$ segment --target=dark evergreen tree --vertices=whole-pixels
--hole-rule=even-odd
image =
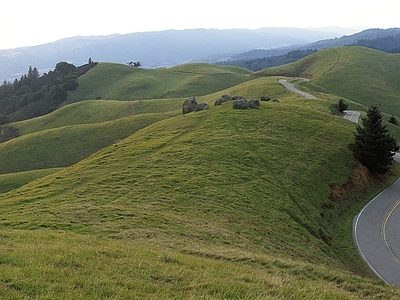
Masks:
[[[342,99],[341,98],[338,102],[337,107],[338,105],[338,110],[342,113],[346,110],[348,109],[348,104]]]
[[[376,105],[372,105],[367,112],[367,116],[362,118],[362,126],[358,124],[356,128],[354,150],[355,155],[358,160],[371,171],[380,174],[385,174],[389,169],[392,163],[394,154],[400,149],[393,137],[389,132],[385,125],[382,124],[382,116],[380,111]]]

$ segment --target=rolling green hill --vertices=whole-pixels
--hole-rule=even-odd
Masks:
[[[365,182],[357,178],[367,178],[365,171],[357,165],[348,146],[353,138],[354,124],[330,113],[329,106],[339,98],[334,95],[325,99],[306,99],[284,89],[274,77],[260,78],[247,75],[243,69],[198,65],[186,65],[175,68],[173,73],[201,78],[191,89],[173,76],[167,75],[160,87],[150,78],[147,85],[158,87],[158,91],[139,92],[150,99],[133,101],[95,101],[88,87],[98,88],[115,100],[131,100],[122,97],[126,92],[120,82],[133,83],[137,92],[137,77],[146,82],[143,76],[134,73],[159,74],[171,70],[142,70],[129,67],[100,64],[83,76],[77,93],[81,93],[82,99],[92,99],[71,104],[46,116],[12,124],[20,129],[22,137],[0,144],[2,159],[0,181],[9,185],[0,193],[0,294],[7,299],[105,299],[109,298],[122,299],[289,299],[398,299],[400,291],[384,284],[369,273],[352,243],[351,226],[353,216],[366,201],[397,176],[398,168],[379,182]],[[229,102],[217,107],[212,103],[223,94],[242,95],[249,99],[267,95],[281,102],[262,102],[260,109],[234,110]],[[198,96],[198,101],[210,104],[210,110],[181,115],[181,105],[187,94]],[[176,94],[183,98],[151,99],[153,92],[159,98],[162,90],[176,85]],[[210,84],[218,78],[218,71],[223,79],[231,76],[240,80],[219,89]],[[345,194],[342,188],[350,179],[356,188]],[[116,73],[92,73],[102,68],[116,68]],[[202,84],[211,88],[200,95]],[[72,101],[79,100],[75,92],[70,95]],[[128,74],[119,74],[122,67]]]
[[[98,98],[116,100],[136,100],[185,97],[207,95],[249,80],[251,71],[237,67],[224,67],[205,64],[190,64],[178,66],[172,68],[152,69],[148,69],[136,68],[125,65],[106,63],[101,63],[79,79],[79,88],[71,93],[69,97],[69,102]]]
[[[259,75],[281,75],[295,77],[303,77],[311,79],[309,83],[302,83],[305,87],[318,92],[328,92],[358,103],[367,106],[374,104],[379,104],[382,112],[395,115],[400,116],[400,68],[400,54],[391,54],[363,47],[339,47],[323,50],[318,52],[294,63],[282,66],[266,69],[257,73]]]

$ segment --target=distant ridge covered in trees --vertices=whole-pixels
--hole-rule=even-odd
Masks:
[[[294,50],[282,55],[276,55],[268,57],[249,59],[231,60],[224,62],[220,62],[217,64],[224,65],[233,65],[240,66],[255,72],[266,68],[271,67],[282,65],[294,62],[304,57],[317,52],[317,50],[308,49],[310,50]]]
[[[61,103],[67,99],[67,92],[76,89],[78,86],[77,78],[85,73],[91,68],[98,64],[89,59],[89,63],[78,67],[66,62],[58,62],[54,70],[40,76],[39,72],[36,67],[30,66],[27,74],[23,75],[20,79],[15,79],[12,83],[4,80],[0,88],[0,118],[2,124],[14,121],[18,121],[35,117],[46,114],[58,108]]]
[[[370,39],[361,39],[357,41],[358,42],[352,44],[352,46],[362,46],[390,53],[400,53],[400,34],[396,35],[394,35],[380,38]]]
[[[282,54],[283,49],[267,50],[253,50],[235,55],[228,60],[223,62],[217,62],[217,64],[224,65],[234,65],[246,68],[253,71],[258,71],[267,68],[286,64],[294,62],[319,50],[332,47],[345,46],[361,46],[390,53],[400,53],[400,35],[397,29],[390,30],[395,34],[381,37],[375,37],[379,32],[374,35],[370,32],[375,30],[369,30],[365,31],[372,37],[368,38],[362,38],[349,40],[347,36],[333,40],[321,41],[308,45],[311,49],[302,48],[290,51],[284,54]],[[348,41],[343,43],[343,40]]]

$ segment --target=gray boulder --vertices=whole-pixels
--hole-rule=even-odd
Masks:
[[[184,102],[182,106],[182,113],[185,114],[196,111],[205,110],[209,109],[209,107],[207,103],[200,103],[198,104],[195,97],[188,97]]]
[[[239,99],[234,101],[233,104],[233,108],[236,109],[245,109],[249,108],[249,105],[245,98],[241,98]]]
[[[256,99],[253,99],[248,102],[249,108],[253,108],[258,109],[260,108],[260,100]]]
[[[225,94],[224,94],[221,98],[225,100],[225,101],[232,100],[232,99],[229,95]]]
[[[223,96],[215,101],[215,106],[220,105],[225,102],[230,101],[228,100],[232,100],[232,99],[229,95],[225,94]]]
[[[269,101],[271,98],[267,96],[261,96],[260,100],[263,101]]]
[[[209,109],[209,105],[206,103],[199,103],[198,105],[197,103],[196,111],[204,110],[208,110]]]
[[[214,106],[220,105],[225,102],[227,101],[222,98],[220,98],[216,100],[214,105],[216,105]]]
[[[245,97],[241,96],[234,96],[230,98],[232,99],[230,100],[234,100],[245,99]]]

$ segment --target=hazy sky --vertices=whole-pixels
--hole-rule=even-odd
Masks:
[[[65,1],[43,0],[24,0],[12,1],[6,0],[0,7],[0,49],[4,49],[41,44],[72,36],[105,35],[116,33],[125,33],[174,29],[211,28],[223,29],[234,28],[289,27],[310,28],[329,26],[368,28],[383,28],[400,27],[399,9],[400,5],[397,0],[364,1],[358,0],[338,0],[329,2],[318,0],[245,0],[241,1],[209,0],[193,1],[159,0],[155,1],[149,0],[136,1],[122,0],[103,1],[71,0]]]

